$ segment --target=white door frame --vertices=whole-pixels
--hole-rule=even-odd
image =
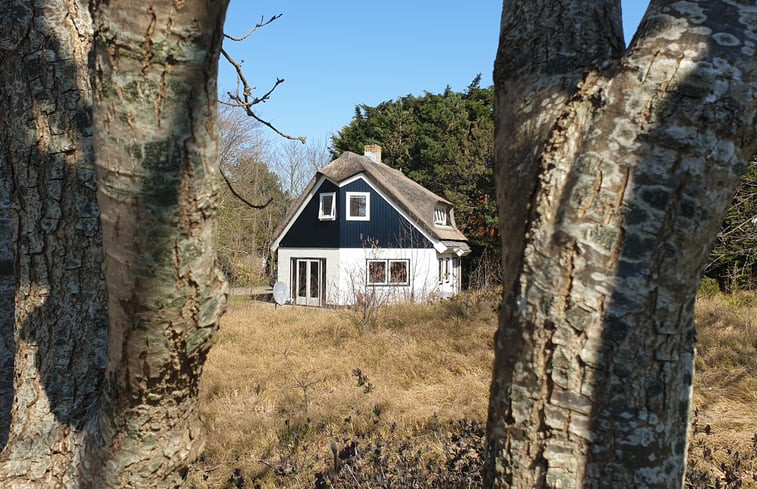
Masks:
[[[295,303],[299,305],[316,306],[320,306],[323,289],[325,285],[323,282],[323,267],[325,267],[325,260],[312,258],[296,258],[294,261],[294,279]]]

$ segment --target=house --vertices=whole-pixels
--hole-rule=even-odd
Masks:
[[[470,252],[466,237],[455,227],[453,204],[416,183],[401,172],[381,163],[381,147],[366,144],[365,155],[346,152],[316,173],[301,195],[294,203],[273,237],[272,255],[276,261],[278,281],[286,283],[293,303],[305,305],[352,305],[368,294],[374,299],[389,301],[420,301],[454,296],[460,289],[460,258]]]

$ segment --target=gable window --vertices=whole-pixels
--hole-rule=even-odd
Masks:
[[[334,192],[328,192],[320,194],[319,219],[322,220],[336,220],[336,198]]]
[[[449,226],[449,211],[444,207],[437,206],[434,210],[434,224],[438,226]]]
[[[370,193],[366,192],[346,192],[346,219],[351,220],[366,221],[370,220]]]
[[[409,260],[368,260],[368,285],[409,285],[408,276]]]

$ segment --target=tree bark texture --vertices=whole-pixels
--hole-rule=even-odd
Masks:
[[[156,0],[140,3],[118,0],[100,4],[95,19],[95,153],[105,256],[105,269],[110,317],[109,354],[104,402],[99,421],[105,445],[104,462],[108,468],[101,483],[109,487],[173,487],[180,484],[190,464],[202,450],[195,401],[202,367],[226,301],[226,285],[215,259],[215,210],[218,190],[217,181],[216,77],[227,1],[184,0]]]
[[[749,1],[652,1],[630,48],[622,54],[619,2],[546,1],[505,3],[495,74],[496,148],[495,172],[506,278],[496,349],[488,423],[487,480],[492,487],[524,488],[619,487],[681,487],[684,469],[695,340],[693,304],[701,270],[738,180],[755,151],[755,43],[757,39],[757,8]]]
[[[197,433],[195,401],[201,368],[226,298],[225,285],[216,267],[213,232],[216,194],[215,78],[226,1],[97,2],[77,0],[15,1],[0,4],[0,305],[0,487],[69,488],[178,487],[202,444]],[[101,233],[95,172],[103,211]],[[90,12],[95,12],[98,26],[94,29]]]
[[[91,100],[87,62],[92,42],[88,3],[77,1],[37,2],[7,1],[0,8],[0,246],[0,431],[4,448],[0,456],[0,487],[76,487],[86,440],[85,433],[88,420],[94,417],[106,362],[107,315],[105,289],[101,270],[102,252],[92,149]]]

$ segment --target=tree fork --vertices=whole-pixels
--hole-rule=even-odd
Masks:
[[[497,95],[496,176],[501,220],[506,281],[496,348],[488,424],[487,481],[493,487],[680,487],[683,479],[694,352],[693,302],[707,253],[738,181],[754,152],[755,84],[754,40],[757,29],[757,8],[735,2],[682,2],[652,1],[633,44],[621,58],[597,49],[604,34],[612,37],[621,18],[617,2],[546,2],[542,11],[522,3],[506,4],[495,75]],[[520,39],[532,40],[536,55],[517,60]],[[547,39],[541,27],[552,13],[560,13]]]

